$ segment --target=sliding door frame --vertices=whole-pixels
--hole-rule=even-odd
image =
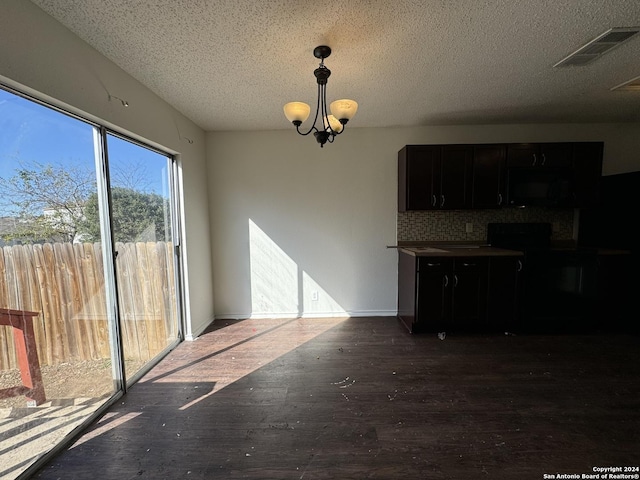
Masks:
[[[86,123],[94,128],[94,146],[97,189],[101,213],[100,218],[102,247],[105,277],[105,290],[107,306],[108,323],[114,387],[114,392],[108,400],[70,432],[58,443],[40,457],[18,476],[16,480],[26,480],[52,460],[56,455],[67,448],[78,438],[117,401],[126,393],[128,389],[152,368],[184,339],[186,316],[185,312],[184,273],[182,262],[182,247],[184,234],[180,220],[182,211],[181,194],[176,156],[132,138],[125,134],[104,126],[97,122],[21,91],[0,81],[0,88],[25,99]],[[177,328],[176,338],[129,379],[126,381],[122,335],[122,322],[119,306],[115,258],[117,254],[115,248],[112,212],[112,202],[110,185],[107,135],[112,135],[164,156],[171,162],[168,171],[171,203],[170,214],[171,228],[174,245],[173,256],[176,305],[175,309]]]

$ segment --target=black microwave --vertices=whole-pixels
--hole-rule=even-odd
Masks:
[[[569,207],[573,205],[574,201],[573,177],[571,168],[512,168],[507,171],[507,204],[513,206]]]

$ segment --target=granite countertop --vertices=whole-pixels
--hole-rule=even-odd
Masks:
[[[472,244],[464,245],[458,243],[445,245],[443,244],[424,246],[398,246],[399,251],[413,256],[426,257],[484,257],[507,256],[523,256],[522,252],[514,250],[510,250],[483,245]]]
[[[397,246],[389,246],[386,248],[396,248],[400,251],[413,256],[442,257],[478,257],[501,256],[523,256],[523,251],[493,247],[486,243],[463,241],[458,242],[450,241],[436,241],[404,242],[400,241]],[[593,253],[597,255],[620,255],[631,254],[626,250],[591,247],[583,247],[579,246],[573,241],[558,241],[551,244],[548,250],[557,251]]]

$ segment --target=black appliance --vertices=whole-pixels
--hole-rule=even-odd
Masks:
[[[570,168],[518,168],[509,168],[507,175],[507,205],[520,206],[561,207],[570,207],[574,202],[573,174]]]
[[[635,223],[640,207],[640,195],[636,194],[640,191],[640,171],[606,176],[601,177],[601,200],[599,205],[592,208],[581,209],[578,239],[579,245],[584,245],[629,250],[636,256],[640,256],[640,232]]]
[[[551,247],[551,223],[493,223],[488,225],[487,238],[490,245],[495,247],[518,250],[524,252],[524,258],[520,289],[520,329],[524,331],[537,332],[568,332],[587,331],[593,329],[595,318],[593,314],[597,282],[597,249],[556,249]]]
[[[604,310],[601,316],[608,319],[608,324],[617,331],[640,333],[637,309],[637,295],[640,289],[640,232],[635,223],[640,207],[640,171],[605,176],[601,177],[601,187],[600,204],[592,208],[584,208],[580,210],[578,237],[578,245],[585,246],[618,249],[630,252],[628,256],[608,256],[606,265],[611,271],[609,277],[600,281],[600,293],[605,297]]]

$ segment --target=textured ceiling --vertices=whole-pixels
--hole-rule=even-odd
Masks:
[[[640,75],[640,34],[588,66],[558,69],[551,66],[610,27],[640,26],[640,0],[327,0],[321,1],[291,0],[32,0],[33,2],[206,130],[230,130],[291,128],[282,112],[282,104],[296,99],[315,105],[316,86],[313,71],[319,62],[311,55],[315,45],[328,44],[334,52],[324,63],[333,71],[328,84],[328,100],[351,98],[359,102],[359,110],[350,127],[370,127],[474,123],[640,122],[640,92],[610,92],[610,88]],[[126,98],[126,92],[113,93]]]

